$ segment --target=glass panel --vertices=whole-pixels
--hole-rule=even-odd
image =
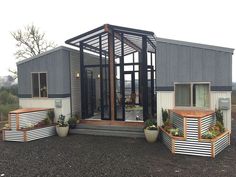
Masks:
[[[175,87],[175,106],[191,106],[191,85],[189,84],[176,84]]]
[[[33,73],[32,76],[32,87],[33,97],[39,97],[39,82],[38,73]]]
[[[209,107],[209,84],[193,84],[193,106],[200,107]]]
[[[47,97],[47,80],[46,73],[40,73],[40,96],[43,97]]]

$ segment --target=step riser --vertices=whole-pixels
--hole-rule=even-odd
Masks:
[[[137,132],[141,132],[139,133],[143,132],[143,128],[139,127],[130,127],[114,126],[102,126],[86,125],[79,125],[75,128],[80,129],[87,129],[98,130],[102,130],[117,131],[122,131]]]
[[[75,130],[70,130],[70,133],[73,134],[82,134],[91,135],[108,136],[112,136],[123,137],[140,138],[144,138],[144,133],[138,132],[133,132],[121,131],[117,131],[101,130],[84,129],[73,129]]]

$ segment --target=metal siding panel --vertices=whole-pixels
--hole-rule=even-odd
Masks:
[[[157,61],[157,71],[156,75],[157,81],[157,86],[160,87],[173,86],[174,82],[207,82],[211,82],[211,86],[231,86],[232,76],[231,77],[232,69],[232,54],[224,52],[198,48],[180,45],[166,43],[162,42],[158,42],[157,55],[156,59]]]
[[[38,111],[36,112],[32,112],[19,114],[19,128],[23,127],[28,123],[36,124],[37,123],[41,121],[47,117],[47,111]]]
[[[41,128],[33,130],[28,131],[27,134],[27,139],[28,137],[27,141],[30,141],[43,138],[55,135],[56,133],[55,126],[51,126],[49,127]]]
[[[79,53],[71,52],[70,51],[70,56],[71,76],[71,89],[72,109],[72,114],[79,113],[81,113],[81,98],[80,100],[81,95],[80,90],[81,90],[80,79],[75,76],[78,71],[80,73],[80,57]]]
[[[32,93],[31,88],[31,72],[46,72],[48,73],[47,78],[48,76],[48,93],[51,94],[66,94],[70,93],[69,84],[69,56],[68,51],[62,49],[57,51],[56,51],[43,56],[38,57],[37,59],[31,60],[25,63],[18,65],[18,74],[19,94],[30,94]]]

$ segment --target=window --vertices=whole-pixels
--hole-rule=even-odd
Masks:
[[[35,97],[47,97],[47,74],[45,73],[32,73],[32,96]]]
[[[192,83],[190,84],[175,84],[175,106],[190,107],[195,107],[204,108],[209,107],[209,84],[201,83]]]

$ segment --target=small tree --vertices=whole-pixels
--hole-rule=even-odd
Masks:
[[[17,44],[16,42],[17,51],[15,53],[16,59],[20,60],[25,59],[30,57],[35,56],[48,50],[56,47],[57,46],[53,43],[55,42],[50,42],[45,39],[45,33],[39,31],[39,27],[38,29],[35,25],[31,24],[24,27],[24,31],[20,29],[14,32],[11,32],[12,37],[16,40]],[[9,73],[10,71],[15,79],[17,77],[17,73],[16,70],[12,69],[9,69]]]

